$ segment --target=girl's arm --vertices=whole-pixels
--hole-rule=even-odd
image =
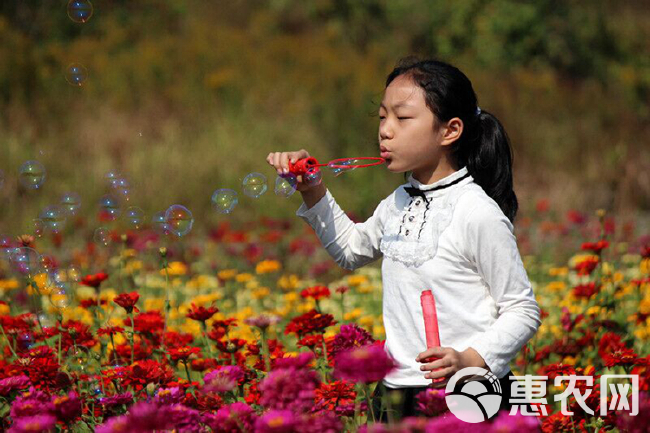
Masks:
[[[379,258],[381,254],[379,246],[383,230],[383,214],[386,200],[382,201],[368,220],[362,223],[354,223],[341,209],[325,186],[321,185],[302,192],[304,203],[295,214],[308,223],[314,230],[325,248],[335,261],[345,269],[352,270],[365,265]]]
[[[498,309],[498,318],[487,331],[477,336],[470,345],[483,359],[492,372],[500,378],[509,371],[509,363],[536,332],[541,323],[540,310],[518,250],[512,224],[494,202],[480,204],[468,213],[465,236],[468,256],[477,267],[478,272],[486,283]]]

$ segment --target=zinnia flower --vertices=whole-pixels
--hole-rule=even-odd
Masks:
[[[255,432],[260,433],[286,433],[295,431],[295,428],[297,420],[291,411],[287,410],[270,410],[270,411],[258,418],[255,424]]]
[[[588,250],[592,251],[596,254],[599,254],[601,251],[609,246],[609,242],[605,240],[599,240],[598,242],[594,242],[594,243],[591,242],[583,243],[581,247],[582,250]]]
[[[386,352],[383,346],[377,345],[369,345],[344,351],[337,356],[334,374],[337,377],[354,382],[360,382],[368,384],[381,380],[390,372],[394,369],[396,365]]]
[[[220,366],[219,368],[208,373],[204,377],[204,385],[203,390],[206,392],[217,392],[215,393],[230,391],[236,387],[244,377],[244,372],[239,366]]]
[[[25,389],[29,387],[31,382],[27,376],[23,375],[19,375],[10,377],[0,380],[0,396],[4,397],[8,396],[10,392]]]
[[[441,389],[426,388],[426,390],[421,392],[416,395],[417,407],[420,412],[425,416],[430,417],[435,417],[449,410],[445,398],[445,391]]]
[[[104,281],[108,278],[108,274],[102,272],[100,273],[94,274],[83,277],[81,284],[97,289],[101,284]]]
[[[10,433],[24,433],[47,432],[53,430],[56,423],[56,418],[49,414],[41,414],[37,415],[14,419],[14,422],[12,426],[8,431]]]
[[[190,347],[186,346],[184,347],[176,348],[172,348],[168,349],[168,353],[173,361],[178,362],[176,361],[186,362],[192,354],[200,353],[200,348],[196,347]]]
[[[213,306],[206,308],[202,306],[197,307],[193,302],[191,308],[185,317],[187,317],[195,321],[204,322],[211,318],[215,314],[220,310]]]
[[[250,326],[253,326],[263,330],[267,329],[268,327],[277,323],[280,321],[280,316],[275,316],[261,315],[259,316],[247,319],[246,318],[244,322]]]
[[[53,402],[57,419],[62,422],[68,424],[75,420],[77,418],[81,416],[82,412],[82,403],[77,392],[71,392],[66,396],[53,397]]]
[[[125,309],[128,315],[133,311],[134,307],[137,302],[139,298],[139,294],[136,292],[129,293],[124,293],[119,295],[113,299],[114,302]]]
[[[267,408],[276,409],[289,409],[295,412],[307,412],[314,406],[315,390],[320,386],[320,379],[317,372],[306,367],[313,358],[313,353],[307,352],[296,358],[287,358],[276,360],[276,368],[260,383],[259,388],[262,392],[260,403]]]
[[[360,347],[374,343],[375,341],[369,332],[355,324],[345,324],[342,325],[338,334],[334,338],[331,345],[332,346],[331,353],[334,358],[340,353],[346,350],[356,347]]]
[[[328,298],[331,294],[329,288],[325,286],[313,286],[302,290],[300,294],[302,298],[311,298],[317,301],[324,298]]]
[[[257,416],[252,408],[246,403],[236,402],[229,405],[225,406],[218,410],[216,414],[207,414],[204,418],[204,423],[210,427],[214,433],[229,433],[252,432]]]
[[[313,309],[312,310],[302,315],[293,318],[285,328],[285,334],[295,333],[300,338],[308,334],[317,333],[322,333],[327,327],[335,325],[337,323],[330,314],[322,314]]]

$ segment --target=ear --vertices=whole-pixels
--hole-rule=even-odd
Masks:
[[[459,139],[463,131],[464,125],[462,120],[458,117],[454,117],[447,122],[446,125],[443,125],[442,132],[442,139],[440,144],[444,146],[450,145],[454,142]]]

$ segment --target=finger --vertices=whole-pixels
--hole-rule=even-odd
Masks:
[[[416,362],[429,362],[425,359],[432,357],[438,358],[442,358],[445,354],[447,352],[447,348],[439,347],[432,347],[434,348],[429,348],[423,352],[420,353],[416,358]]]
[[[445,378],[444,380],[433,382],[432,383],[430,386],[435,389],[442,389],[446,388],[447,383],[448,385],[449,380]]]
[[[283,172],[286,173],[288,172],[289,164],[288,165],[289,157],[289,153],[287,152],[283,152],[280,159],[280,162]]]
[[[279,174],[281,174],[281,165],[280,160],[281,156],[281,152],[276,152],[274,155],[273,160],[273,164]]]
[[[450,366],[450,363],[448,358],[442,358],[434,361],[420,366],[420,370],[423,371],[429,371],[433,370]]]
[[[266,158],[267,164],[268,162],[271,166],[272,164],[273,156],[273,152],[272,152],[268,154]]]
[[[452,367],[447,367],[439,370],[433,371],[425,374],[425,378],[430,379],[435,379],[450,376],[453,374],[455,369]]]

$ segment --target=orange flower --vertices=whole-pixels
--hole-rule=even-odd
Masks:
[[[314,286],[305,289],[301,291],[301,296],[304,298],[311,298],[315,300],[319,300],[324,298],[328,298],[330,295],[330,291],[328,287],[322,286]]]
[[[89,275],[86,276],[82,279],[81,284],[97,289],[101,284],[104,281],[108,278],[108,274],[101,272],[100,273]]]
[[[198,307],[192,303],[192,307],[186,316],[187,317],[193,320],[204,322],[211,318],[215,314],[220,310],[213,306],[206,308],[202,306]]]
[[[139,294],[136,292],[132,292],[130,293],[125,293],[121,294],[114,298],[114,302],[125,309],[129,314],[133,311],[134,307],[137,302],[139,298]]]

